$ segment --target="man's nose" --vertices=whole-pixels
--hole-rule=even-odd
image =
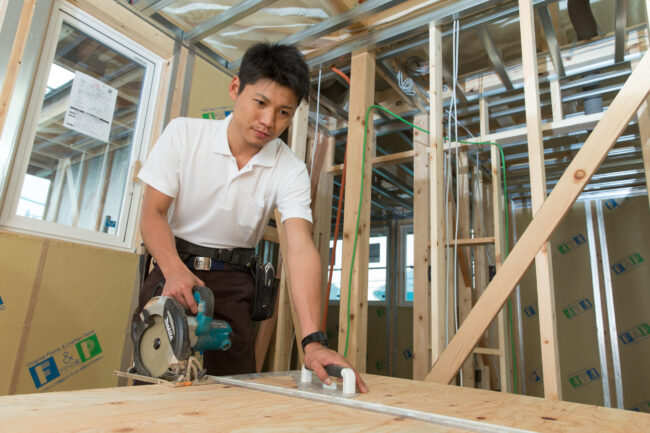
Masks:
[[[274,124],[274,121],[275,117],[273,111],[274,110],[266,109],[268,110],[263,110],[260,117],[260,121],[264,126],[268,128],[272,128]]]

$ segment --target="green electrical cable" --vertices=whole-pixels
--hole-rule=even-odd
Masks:
[[[350,331],[350,292],[352,284],[352,269],[355,259],[358,239],[361,209],[363,200],[363,192],[365,168],[366,163],[362,163],[361,178],[360,196],[355,229],[355,235],[353,247],[351,265],[349,274],[347,304],[347,321],[346,338],[344,356],[347,357]],[[507,205],[507,190],[506,179],[505,158],[503,148],[498,143],[490,142],[480,142],[458,141],[460,143],[477,145],[481,144],[486,145],[495,145],[499,148],[502,162],[502,170],[504,189],[504,200]],[[517,391],[517,366],[514,348],[513,319],[511,300],[508,299],[509,320],[511,343],[514,370],[514,386],[515,394]],[[378,105],[370,105],[366,112],[364,125],[368,125],[369,114],[373,108],[379,109],[393,116],[403,122],[425,133],[430,134],[430,131],[417,126],[398,115],[387,109]],[[507,257],[509,253],[509,221],[507,208],[505,213],[506,237],[506,249],[505,256]],[[362,161],[365,161],[368,127],[364,128]]]

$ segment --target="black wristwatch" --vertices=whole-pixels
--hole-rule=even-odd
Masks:
[[[325,347],[328,347],[328,343],[326,334],[322,331],[318,331],[310,334],[303,338],[301,342],[302,347],[304,352],[305,346],[313,342],[317,342],[321,344]]]

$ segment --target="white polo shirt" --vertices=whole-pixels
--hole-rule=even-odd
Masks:
[[[272,211],[277,207],[282,214],[283,221],[289,218],[301,218],[312,222],[310,206],[310,183],[305,164],[296,157],[282,140],[277,139],[267,143],[240,171],[228,145],[227,130],[231,115],[224,120],[214,120],[187,118],[173,119],[165,129],[138,175],[141,180],[157,190],[175,199],[169,218],[171,229],[176,236],[199,245],[215,248],[253,247],[260,241]]]

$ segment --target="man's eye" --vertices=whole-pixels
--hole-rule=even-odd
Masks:
[[[264,103],[262,100],[256,99],[254,100],[256,104],[261,106],[265,104]]]

